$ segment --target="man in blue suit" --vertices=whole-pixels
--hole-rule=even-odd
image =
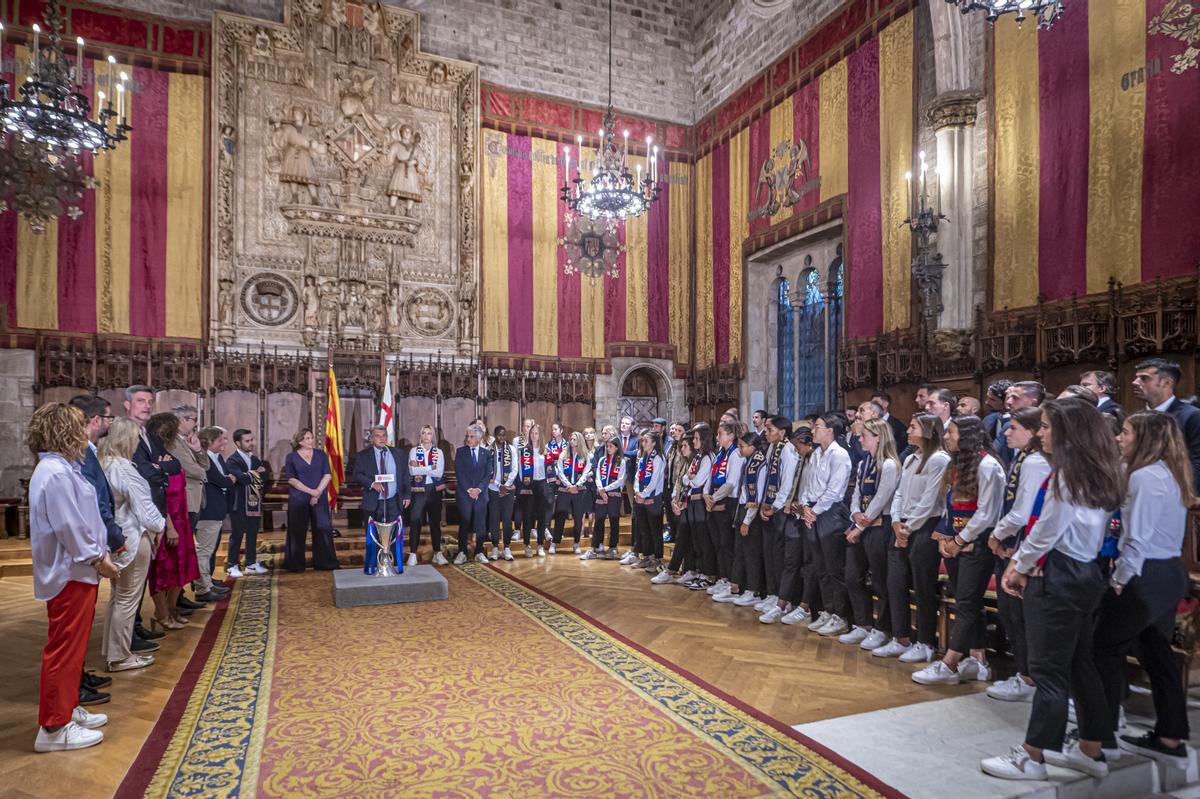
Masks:
[[[491,450],[481,445],[484,431],[480,426],[473,424],[467,428],[466,444],[457,449],[455,457],[456,487],[456,499],[459,516],[458,548],[459,552],[453,564],[460,565],[466,562],[470,536],[474,534],[476,551],[475,558],[480,563],[488,563],[482,548],[487,528],[488,485],[491,480],[494,456]]]
[[[353,479],[363,488],[362,509],[365,516],[380,522],[391,522],[396,520],[411,503],[411,482],[407,454],[399,448],[387,444],[388,428],[378,424],[371,431],[371,445],[357,453],[354,460]],[[377,479],[384,476],[391,477],[390,481]],[[409,548],[406,541],[405,550]]]
[[[195,538],[200,573],[200,577],[193,583],[193,589],[199,601],[215,601],[228,595],[229,589],[214,584],[211,577],[216,552],[219,547],[222,527],[229,510],[230,496],[237,479],[229,470],[226,462],[221,453],[229,441],[225,429],[213,426],[202,429],[199,434],[199,439],[208,460],[201,505],[197,515]]]

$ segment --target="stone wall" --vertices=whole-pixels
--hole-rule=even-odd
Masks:
[[[34,409],[33,389],[36,373],[35,353],[30,350],[0,350],[0,497],[17,497],[22,495],[20,480],[30,475],[34,462],[24,443],[28,423]]]

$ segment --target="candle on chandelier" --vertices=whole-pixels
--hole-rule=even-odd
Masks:
[[[33,39],[34,61],[34,72],[36,73],[40,71],[40,48],[39,44],[40,40],[40,26],[35,23],[32,28],[34,34]]]
[[[659,177],[657,160],[659,149],[658,145],[654,145],[652,149],[652,170],[654,183],[658,183]]]
[[[908,207],[908,218],[912,219],[913,200],[912,193],[912,171],[907,171],[904,176],[906,181],[906,196]]]
[[[926,200],[927,196],[926,164],[925,157],[925,153],[923,150],[919,152],[920,166],[920,185],[919,204],[918,209],[922,206]]]
[[[569,185],[570,173],[570,147],[564,147],[565,164],[564,173],[564,186]]]
[[[623,163],[627,163],[628,155],[628,147],[629,131],[625,130],[623,134],[624,136],[624,142]]]
[[[577,171],[577,177],[582,179],[581,171],[583,166],[583,146],[582,135],[577,135],[577,145],[579,157]]]
[[[108,66],[107,71],[107,83],[110,93],[114,91],[113,71],[116,60],[112,54],[107,57]],[[111,93],[110,95],[110,103],[111,101]]]
[[[125,86],[123,82],[117,85],[117,115],[119,120],[124,120],[124,98]]]
[[[84,40],[82,37],[77,37],[76,41],[77,47],[76,78],[77,85],[83,86],[83,62]]]
[[[638,164],[636,167],[637,176],[635,185],[638,192],[643,191],[642,178],[641,179],[642,165]]]

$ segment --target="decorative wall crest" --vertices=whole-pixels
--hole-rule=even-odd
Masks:
[[[374,345],[397,352],[451,351],[467,357],[475,353],[476,288],[478,284],[476,150],[479,123],[477,66],[419,52],[419,15],[372,0],[285,0],[282,24],[219,12],[214,18],[214,186],[213,254],[214,329],[218,343],[259,343],[290,349]]]
[[[782,209],[794,206],[802,196],[819,184],[810,179],[809,170],[811,165],[807,143],[802,139],[797,138],[794,145],[790,139],[784,139],[772,150],[760,167],[754,202],[759,205],[749,213],[748,218],[772,217]]]

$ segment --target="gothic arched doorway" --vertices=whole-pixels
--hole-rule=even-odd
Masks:
[[[660,374],[650,368],[640,367],[632,370],[627,374],[621,384],[619,401],[620,415],[632,417],[637,426],[649,425],[652,420],[659,415],[659,402],[665,399],[663,392],[665,382]]]

